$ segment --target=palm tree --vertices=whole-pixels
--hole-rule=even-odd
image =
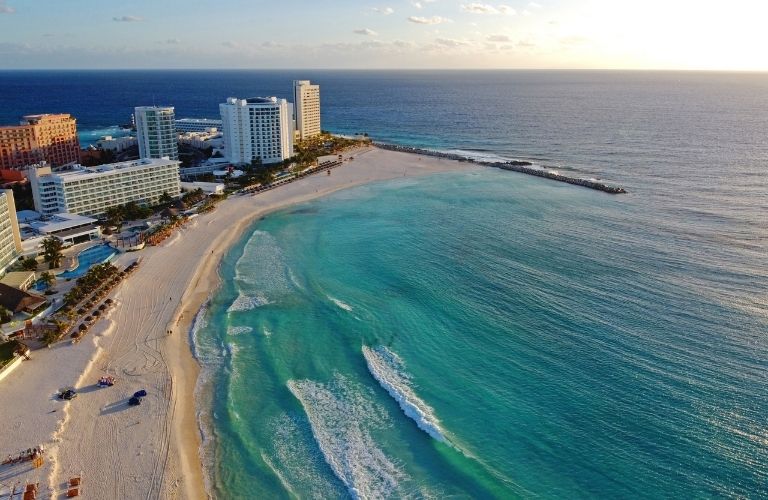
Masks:
[[[10,310],[3,306],[0,306],[0,324],[6,323],[11,320],[12,316],[12,314]]]
[[[33,271],[37,270],[37,262],[35,258],[29,257],[30,258],[22,259],[21,265],[22,263],[22,268],[27,271]]]
[[[173,199],[170,194],[166,191],[164,191],[160,197],[159,199],[159,203],[166,206],[171,204],[170,203],[174,200]]]
[[[51,236],[44,239],[42,243],[44,251],[44,261],[49,264],[49,269],[59,267],[63,255],[61,251],[63,244],[58,238]]]
[[[107,226],[113,226],[117,227],[119,232],[124,216],[124,211],[122,207],[118,206],[107,208],[105,214],[107,221]]]
[[[55,283],[56,279],[52,273],[46,271],[42,273],[38,279],[39,280],[37,281],[42,283],[48,288],[52,287]]]

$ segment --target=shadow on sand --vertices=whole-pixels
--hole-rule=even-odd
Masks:
[[[128,404],[129,398],[125,398],[110,404],[102,408],[100,415],[107,415],[119,412],[131,408]]]

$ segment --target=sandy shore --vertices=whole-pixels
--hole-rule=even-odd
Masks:
[[[118,306],[78,345],[63,343],[51,349],[33,352],[34,359],[24,363],[0,384],[0,416],[5,424],[0,427],[0,454],[8,455],[43,443],[47,462],[41,469],[32,469],[30,464],[0,467],[0,495],[16,483],[39,482],[45,497],[63,498],[64,484],[70,476],[83,474],[83,495],[93,498],[206,498],[199,454],[200,439],[193,396],[199,368],[191,350],[188,335],[194,316],[218,284],[218,265],[221,257],[255,219],[271,211],[373,181],[479,167],[453,161],[369,148],[351,153],[355,159],[332,171],[332,175],[317,174],[265,193],[230,197],[211,213],[199,216],[159,247],[120,256],[123,264],[141,257],[141,266],[114,294]],[[53,397],[58,388],[69,384],[79,389],[79,398],[63,404]],[[150,393],[141,406],[127,407],[127,398],[141,388]],[[94,384],[102,374],[117,376],[117,386],[99,390]]]

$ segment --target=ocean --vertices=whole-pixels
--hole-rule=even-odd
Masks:
[[[376,140],[490,158],[523,159],[576,176],[602,179],[625,187],[630,194],[618,196],[490,168],[369,184],[275,213],[255,223],[225,257],[220,269],[223,283],[197,317],[191,336],[203,372],[199,389],[201,426],[211,490],[217,498],[575,498],[768,497],[768,117],[768,74],[541,71],[475,72],[232,71],[228,72],[71,72],[0,72],[0,121],[8,123],[29,112],[70,112],[78,118],[81,131],[92,134],[127,121],[133,105],[175,104],[178,117],[216,117],[217,104],[228,96],[289,95],[291,79],[312,79],[321,85],[323,128],[340,133],[368,132]]]

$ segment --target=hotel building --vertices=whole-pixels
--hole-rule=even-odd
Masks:
[[[15,204],[12,190],[4,190],[0,192],[0,273],[4,273],[5,271],[21,253],[22,249],[19,227],[16,215]]]
[[[258,159],[264,164],[277,163],[293,156],[293,135],[292,106],[288,101],[274,97],[263,98],[259,97],[246,99],[228,98],[226,103],[219,104],[222,118],[225,150],[227,157],[231,163],[243,165]]]
[[[35,210],[45,216],[66,212],[89,216],[102,216],[108,208],[132,202],[144,205],[157,204],[164,192],[175,198],[180,192],[179,161],[166,159],[142,159],[89,168],[78,165],[66,171],[52,172],[49,166],[34,166],[26,171],[32,187]]]
[[[294,92],[295,122],[299,138],[302,140],[321,134],[320,109],[320,96],[319,85],[312,85],[309,80],[295,80],[293,83]]]
[[[175,123],[175,112],[173,107],[144,106],[135,108],[134,118],[136,127],[140,158],[168,158],[172,160],[178,160],[178,150],[177,135]]]
[[[206,132],[210,129],[216,129],[221,130],[222,126],[222,120],[210,119],[204,119],[184,118],[175,120],[176,129],[179,134],[183,133],[198,132]]]
[[[18,169],[44,161],[54,167],[65,165],[78,162],[80,157],[80,147],[77,133],[76,120],[68,114],[25,115],[20,125],[0,127],[0,169]]]

